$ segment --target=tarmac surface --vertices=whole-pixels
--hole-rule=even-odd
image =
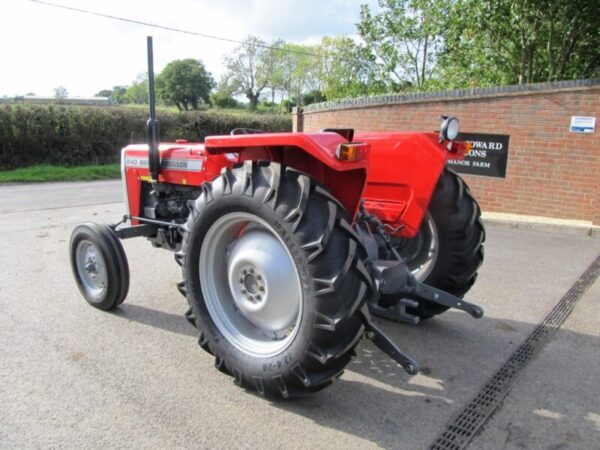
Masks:
[[[175,287],[182,277],[171,253],[152,248],[143,238],[124,241],[130,265],[131,287],[125,303],[114,313],[101,312],[87,305],[74,284],[68,260],[68,238],[79,221],[116,222],[124,212],[119,182],[92,182],[0,186],[0,227],[5,237],[0,257],[0,448],[84,447],[135,448],[384,448],[427,449],[448,423],[460,411],[545,316],[600,253],[600,240],[585,236],[491,226],[487,228],[486,259],[468,299],[485,307],[486,315],[481,321],[453,311],[416,326],[379,322],[395,341],[420,362],[424,372],[412,378],[368,342],[360,342],[357,356],[340,380],[325,390],[299,402],[270,402],[237,388],[231,379],[214,369],[213,358],[198,347],[195,330],[182,318],[187,305]],[[586,292],[562,327],[522,374],[505,400],[469,448],[492,449],[599,448],[600,436],[600,279]]]

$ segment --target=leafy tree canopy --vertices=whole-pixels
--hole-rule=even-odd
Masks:
[[[156,89],[158,96],[168,104],[172,104],[177,106],[181,110],[197,109],[200,104],[209,102],[209,96],[211,91],[215,84],[212,76],[205,68],[202,62],[199,60],[191,59],[174,60],[167,65],[156,79]]]
[[[149,95],[147,75],[145,73],[138,76],[127,89],[124,96],[127,103],[140,104],[147,104],[149,101]]]
[[[325,36],[319,44],[303,45],[279,41],[268,43],[255,36],[248,36],[243,43],[224,58],[225,72],[216,91],[213,79],[200,61],[193,59],[177,60],[168,64],[156,80],[158,98],[169,104],[177,105],[180,110],[194,109],[206,102],[222,107],[242,107],[238,100],[245,97],[251,110],[289,111],[291,107],[327,100],[404,91],[425,91],[596,77],[600,69],[600,35],[597,16],[600,0],[379,0],[377,11],[364,4],[357,19],[357,38]],[[116,86],[110,92],[111,103],[147,103],[147,77],[141,76],[128,87]]]
[[[108,89],[104,89],[94,94],[95,97],[106,97],[110,98],[112,93],[112,90]]]
[[[64,99],[68,97],[68,91],[64,86],[60,86],[54,89],[54,94],[55,98],[60,99]]]
[[[251,110],[255,110],[261,95],[268,85],[273,83],[276,78],[276,63],[282,61],[284,53],[279,51],[282,43],[278,42],[271,43],[271,48],[267,48],[267,43],[254,36],[250,36],[245,39],[243,44],[236,49],[229,55],[225,57],[225,64],[227,71],[222,81],[224,88],[236,95],[243,95],[248,99]]]

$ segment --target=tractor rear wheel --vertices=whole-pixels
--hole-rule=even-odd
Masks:
[[[213,355],[218,369],[233,376],[236,384],[270,398],[299,397],[326,387],[341,373],[353,355],[353,350],[364,329],[360,308],[371,293],[371,279],[362,262],[366,252],[351,227],[348,214],[323,186],[307,175],[275,163],[246,161],[243,165],[222,172],[221,176],[204,186],[202,194],[192,203],[182,246],[185,289],[199,330],[201,347]]]
[[[481,218],[481,211],[465,182],[453,171],[445,169],[438,181],[426,215],[416,236],[411,239],[399,238],[395,240],[395,246],[401,256],[405,258],[409,267],[418,280],[432,286],[462,298],[472,286],[477,278],[477,271],[483,261],[485,233]],[[446,311],[447,307],[429,301],[420,301],[418,307],[409,309],[409,312],[425,319]]]
[[[76,227],[72,233],[70,241],[70,257],[72,269],[79,290],[90,305],[103,310],[109,310],[115,308],[123,302],[128,292],[129,286],[129,270],[126,256],[120,241],[110,226],[93,223],[85,223]]]

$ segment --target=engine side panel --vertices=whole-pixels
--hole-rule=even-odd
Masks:
[[[161,165],[161,172],[159,176],[159,182],[178,185],[199,186],[203,183],[214,179],[219,175],[222,167],[231,167],[238,159],[238,155],[227,153],[216,155],[208,155],[201,144],[182,145],[165,143],[160,145]],[[148,167],[148,145],[131,145],[122,150],[122,167],[124,172],[126,192],[129,213],[133,216],[140,216],[142,209],[142,183],[148,182],[151,178]]]

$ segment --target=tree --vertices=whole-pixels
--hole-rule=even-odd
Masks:
[[[211,103],[214,106],[220,108],[229,108],[231,109],[239,107],[239,102],[234,98],[229,95],[225,94],[221,92],[217,91],[212,93],[210,97]]]
[[[267,71],[266,76],[267,80],[266,88],[270,89],[271,99],[271,103],[275,105],[275,98],[277,91],[281,92],[280,86],[281,84],[281,79],[280,64],[284,55],[283,49],[286,44],[284,40],[276,40],[270,44],[269,48],[265,49],[264,57],[265,67]]]
[[[94,94],[95,97],[106,97],[110,98],[113,90],[105,89]]]
[[[145,73],[139,75],[132,83],[127,89],[125,93],[125,99],[128,103],[139,104],[147,104],[149,101],[149,95],[147,75]]]
[[[280,105],[282,113],[285,110],[291,113],[291,107],[290,107],[292,95],[291,93],[294,73],[294,69],[296,65],[296,61],[295,54],[289,52],[290,48],[284,48],[276,62],[273,75],[273,82],[277,89],[281,94],[281,100]],[[284,47],[288,46],[284,43]]]
[[[357,25],[359,33],[365,44],[367,52],[373,66],[379,70],[379,79],[385,82],[388,90],[397,91],[412,86],[418,89],[425,89],[436,72],[438,57],[443,48],[443,40],[444,20],[452,3],[442,0],[379,0],[380,13],[373,15],[368,5],[362,5],[360,21]]]
[[[243,44],[234,50],[231,55],[225,57],[225,64],[227,71],[224,81],[234,95],[245,95],[249,102],[249,106],[251,110],[256,110],[258,102],[262,93],[272,80],[275,72],[276,63],[282,55],[277,49],[281,44],[277,42],[273,43],[272,48],[266,48],[266,43],[253,35],[245,39]]]
[[[442,61],[444,71],[455,84],[481,85],[486,84],[509,84],[593,77],[595,68],[600,64],[600,35],[597,22],[598,1],[568,0],[458,0],[454,9],[448,18],[448,25],[446,34],[447,50]]]
[[[274,92],[278,91],[281,95],[281,106],[282,110],[292,104],[300,106],[304,104],[305,98],[312,102],[323,98],[322,91],[325,82],[319,45],[303,45],[281,42],[277,53],[272,77],[269,86],[272,90],[272,100],[274,104]],[[304,94],[312,93],[308,97]]]
[[[293,98],[298,106],[303,106],[303,93],[311,90],[318,91],[322,90],[322,74],[320,61],[315,47],[288,43],[284,47],[285,52],[282,60],[284,67],[285,88],[287,89],[289,101]]]
[[[104,89],[97,92],[94,96],[99,97],[108,97],[110,102],[116,104],[121,104],[125,102],[125,95],[128,88],[124,86],[115,86],[111,89]]]
[[[313,103],[317,103],[322,102],[326,100],[326,98],[320,90],[311,90],[303,95],[301,104],[306,106]]]
[[[348,97],[355,97],[379,92],[378,85],[373,79],[376,75],[369,62],[364,50],[353,39],[345,37],[324,37],[318,49],[320,57],[321,73],[323,80],[321,90],[326,98],[330,100]]]
[[[541,48],[546,52],[545,61],[546,68],[544,76],[548,81],[555,80],[595,77],[600,66],[600,35],[597,16],[600,4],[597,0],[592,2],[579,0],[555,0],[545,5],[540,2],[540,9],[544,13],[545,21],[543,38]]]
[[[217,90],[211,93],[210,98],[211,105],[216,107],[223,108],[235,108],[239,106],[239,102],[233,97],[233,93],[227,83],[226,78],[220,82]]]
[[[167,65],[156,79],[156,89],[158,96],[168,104],[173,104],[177,106],[180,111],[198,108],[199,104],[209,102],[209,96],[211,91],[215,84],[212,76],[205,68],[201,60],[189,59],[182,60],[174,60]]]
[[[55,98],[62,100],[68,97],[68,91],[64,86],[60,86],[54,89],[54,94]]]
[[[114,86],[111,93],[110,98],[111,103],[117,104],[121,104],[125,103],[126,99],[127,86]]]

